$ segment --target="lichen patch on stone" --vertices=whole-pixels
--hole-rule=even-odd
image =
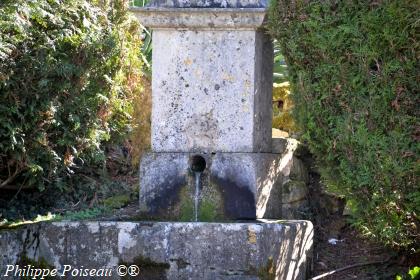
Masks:
[[[134,235],[133,237],[133,231],[136,227],[136,224],[132,223],[121,223],[120,225],[119,223],[118,242],[118,251],[121,255],[125,250],[132,248],[136,245],[136,240]]]

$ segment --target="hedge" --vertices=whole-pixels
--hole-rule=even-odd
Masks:
[[[141,60],[139,55],[141,30],[137,21],[129,16],[127,1],[119,0],[109,2],[80,0],[5,0],[0,2],[0,188],[25,188],[30,187],[42,190],[47,187],[66,188],[65,179],[71,177],[73,173],[84,172],[90,168],[101,168],[105,163],[104,143],[123,135],[129,130],[132,111],[132,100],[139,91]]]
[[[278,0],[271,3],[268,28],[272,36],[278,40],[288,65],[294,109],[293,114],[299,128],[303,133],[302,138],[316,157],[320,172],[328,188],[348,198],[353,211],[353,223],[365,232],[387,244],[400,248],[418,250],[420,243],[419,228],[420,193],[418,180],[419,168],[419,143],[420,137],[419,114],[419,64],[418,60],[419,48],[416,32],[419,26],[419,10],[418,1],[402,0],[364,1]]]

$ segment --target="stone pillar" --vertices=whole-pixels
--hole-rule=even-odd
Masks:
[[[140,209],[145,218],[151,217],[174,220],[192,220],[197,182],[199,190],[199,208],[198,215],[201,220],[252,219],[273,216],[279,217],[279,213],[266,213],[268,201],[267,194],[275,194],[281,176],[279,156],[271,153],[272,97],[272,68],[273,54],[272,43],[262,28],[266,14],[266,2],[254,0],[235,1],[199,0],[183,1],[157,0],[145,8],[136,8],[132,10],[143,24],[153,29],[152,102],[152,151],[142,159],[140,170]]]

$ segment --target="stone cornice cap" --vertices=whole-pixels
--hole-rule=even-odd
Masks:
[[[142,24],[147,27],[154,29],[221,29],[225,30],[230,29],[256,29],[262,26],[266,13],[266,8],[237,9],[227,8],[142,8],[132,8],[131,10]]]
[[[130,9],[144,26],[154,29],[183,29],[187,30],[196,29],[221,29],[225,30],[234,29],[256,29],[261,27],[264,21],[266,13],[266,0],[187,0],[156,0],[144,7],[133,7]]]

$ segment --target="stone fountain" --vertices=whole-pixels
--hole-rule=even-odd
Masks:
[[[169,228],[174,236],[186,231],[183,242],[175,241],[177,248],[176,254],[189,264],[186,270],[168,273],[170,279],[182,278],[189,279],[304,279],[308,266],[308,257],[312,244],[312,225],[306,221],[277,221],[282,215],[282,187],[290,169],[286,149],[278,150],[272,148],[272,91],[273,49],[271,40],[264,30],[267,2],[257,0],[233,1],[208,0],[165,1],[155,0],[145,8],[132,9],[141,23],[153,30],[152,107],[152,151],[143,157],[140,167],[140,211],[144,219],[171,221]]]
[[[140,170],[140,204],[141,222],[60,222],[31,225],[12,231],[0,231],[0,275],[4,275],[7,264],[15,264],[30,259],[32,263],[56,268],[61,272],[68,264],[76,268],[108,268],[114,271],[104,279],[305,279],[311,263],[313,228],[309,221],[282,220],[282,199],[285,180],[290,177],[292,156],[290,142],[272,146],[271,118],[272,70],[273,52],[271,40],[264,32],[267,2],[260,0],[154,0],[148,7],[131,9],[142,24],[153,29],[152,110],[152,151],[142,158]],[[118,265],[137,265],[141,270],[137,276],[117,276]],[[92,279],[70,275],[64,279]]]
[[[205,1],[193,0],[184,2],[172,1],[152,1],[149,7],[133,10],[143,25],[150,27],[153,31],[152,126],[152,151],[142,159],[140,171],[140,208],[145,217],[170,220],[195,221],[195,213],[200,221],[243,220],[280,217],[279,207],[271,207],[279,200],[282,175],[281,157],[272,151],[272,110],[272,78],[273,50],[271,40],[264,32],[263,25],[266,13],[265,3],[254,0],[246,1]]]

